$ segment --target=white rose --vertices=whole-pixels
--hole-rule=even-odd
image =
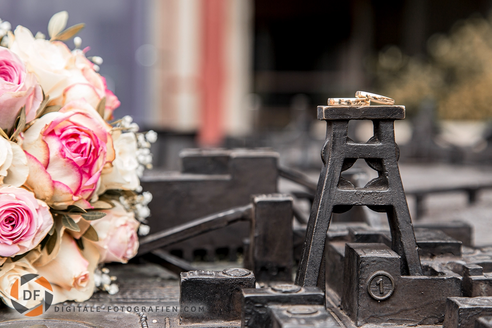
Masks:
[[[66,69],[69,61],[73,56],[67,46],[61,42],[52,42],[42,39],[35,39],[29,29],[19,25],[14,32],[15,38],[10,48],[16,54],[27,64],[28,70],[34,72],[45,93],[52,99],[62,96],[64,89],[67,88],[69,75]]]
[[[29,172],[26,155],[19,145],[13,142],[0,137],[0,158],[0,185],[3,177],[3,183],[17,187],[19,187],[23,185],[27,179]]]
[[[115,159],[112,163],[112,168],[102,172],[101,177],[100,184],[98,188],[97,194],[101,194],[110,189],[114,189],[137,190],[140,185],[140,182],[137,173],[137,169],[139,165],[137,158],[137,153],[138,149],[137,145],[137,141],[134,133],[121,133],[121,131],[114,131],[112,135],[113,139],[113,144],[115,151]]]
[[[120,105],[118,98],[108,89],[104,78],[94,70],[94,64],[86,58],[83,50],[76,50],[72,53],[63,42],[56,41],[52,42],[44,39],[35,39],[29,29],[18,25],[14,33],[15,38],[10,48],[16,54],[27,64],[28,71],[34,72],[46,95],[50,96],[49,105],[58,105],[63,106],[72,101],[83,99],[96,109],[102,97],[106,97],[106,104],[104,118],[110,119],[114,110]]]

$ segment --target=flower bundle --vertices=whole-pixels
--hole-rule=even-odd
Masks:
[[[74,38],[75,49],[71,50],[62,42],[74,37],[85,25],[79,24],[66,28],[68,13],[60,12],[51,17],[48,27],[49,40],[39,32],[34,36],[26,27],[18,26],[12,33],[9,22],[0,23],[0,296],[10,306],[9,292],[14,282],[24,274],[33,273],[45,277],[52,284],[55,304],[67,300],[84,301],[91,297],[96,287],[111,292],[117,291],[101,264],[114,261],[125,263],[136,254],[138,247],[138,232],[145,234],[149,232],[145,220],[149,213],[147,205],[153,197],[148,193],[142,192],[139,179],[144,169],[151,166],[150,144],[156,140],[156,132],[138,133],[138,127],[129,116],[111,123],[113,112],[120,104],[117,97],[107,88],[105,79],[98,73],[102,58],[85,56],[89,48],[80,49],[81,41],[79,37]]]

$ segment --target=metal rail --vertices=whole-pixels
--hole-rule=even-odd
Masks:
[[[138,255],[143,255],[156,249],[176,243],[205,233],[225,227],[235,222],[245,220],[251,220],[253,205],[249,204],[249,205],[238,207],[225,211],[217,213],[185,223],[181,225],[152,234],[141,239]]]
[[[451,187],[439,187],[424,189],[417,189],[406,191],[406,196],[411,196],[415,198],[415,212],[414,219],[420,218],[424,212],[424,202],[425,198],[432,194],[453,193],[459,192],[463,192],[467,194],[468,202],[469,205],[476,203],[478,199],[478,193],[485,189],[492,189],[492,184],[469,184],[471,185],[466,185]]]
[[[316,193],[317,186],[315,183],[311,182],[307,176],[302,173],[292,169],[283,167],[279,167],[278,172],[279,176],[294,182],[305,187],[312,193]]]

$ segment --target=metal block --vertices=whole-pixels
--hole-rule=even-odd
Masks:
[[[180,288],[180,322],[184,324],[214,321],[226,321],[239,320],[241,317],[241,290],[244,288],[254,288],[255,284],[255,277],[251,271],[241,268],[235,269],[228,269],[221,271],[206,271],[200,270],[181,273]],[[192,311],[193,307],[199,310]]]
[[[342,307],[357,326],[369,323],[377,324],[386,323],[401,323],[404,318],[405,324],[441,324],[444,318],[445,303],[447,297],[461,296],[461,276],[451,272],[438,272],[434,269],[425,269],[423,273],[433,273],[435,276],[404,276],[399,273],[399,256],[387,246],[383,244],[349,244],[345,247],[344,285],[342,297]]]
[[[183,165],[182,172],[161,172],[156,170],[147,172],[142,179],[142,188],[153,193],[154,199],[149,205],[152,215],[149,220],[149,224],[153,233],[168,229],[205,216],[232,208],[249,204],[253,194],[267,194],[277,192],[278,170],[278,153],[262,150],[184,150],[181,154]],[[170,254],[179,256],[190,262],[197,256],[203,257],[207,260],[215,260],[216,253],[225,252],[230,260],[235,260],[237,250],[242,248],[242,239],[248,237],[249,229],[249,223],[239,222],[218,232],[210,232],[191,240],[183,241],[165,248]]]
[[[390,247],[391,247],[391,235],[389,231],[380,230],[376,230],[369,227],[365,227],[361,228],[357,227],[358,228],[349,228],[349,238],[350,242],[357,243],[382,243]]]
[[[368,244],[355,244],[347,243],[345,247],[345,256],[343,289],[341,300],[343,309],[349,316],[358,325],[365,323],[366,316],[364,312],[367,308],[366,303],[369,304],[374,300],[377,302],[389,298],[393,294],[395,286],[394,276],[395,277],[400,275],[400,256],[393,251],[387,246],[383,244],[374,243]],[[366,284],[367,288],[360,288]],[[376,294],[372,291],[376,287]],[[375,294],[378,299],[374,299]]]
[[[343,288],[344,270],[345,248],[345,242],[336,241],[334,242],[327,242],[325,249],[325,289],[330,288],[337,293],[338,297],[342,296]]]
[[[272,328],[295,328],[308,327],[339,328],[343,327],[338,320],[333,317],[323,306],[309,305],[270,305],[268,307],[270,311],[272,319]]]
[[[417,244],[419,251],[419,256],[433,257],[439,255],[461,256],[461,250],[462,242],[455,239],[447,235],[442,231],[437,229],[415,228],[414,231]],[[391,236],[390,231],[372,229],[368,227],[364,228],[360,228],[349,228],[349,238],[351,242],[362,243],[383,243],[391,247]]]
[[[415,228],[415,234],[416,238],[420,256],[428,256],[432,257],[438,255],[444,255],[461,256],[461,248],[462,242],[454,239],[450,237],[440,230],[420,228]]]
[[[254,206],[253,213],[252,228],[250,234],[251,245],[249,247],[250,255],[248,260],[258,282],[266,282],[275,281],[292,282],[293,250],[293,238],[292,221],[293,217],[292,206],[293,198],[287,195],[273,194],[269,195],[260,195],[252,197]]]
[[[463,296],[471,297],[484,296],[492,296],[492,277],[489,273],[484,273],[484,269],[481,265],[475,264],[468,264],[463,266],[462,274],[463,276]]]
[[[473,229],[471,225],[465,222],[456,220],[457,221],[443,222],[420,222],[414,223],[414,228],[423,228],[436,230],[440,230],[450,237],[455,239],[461,241],[463,246],[471,247],[473,238]]]
[[[477,297],[473,298],[457,297],[452,297],[447,299],[445,317],[443,328],[473,328],[477,319],[484,316],[492,316],[492,297]]]
[[[267,288],[255,289],[243,289],[242,293],[243,305],[243,311],[241,319],[241,327],[244,328],[248,327],[253,328],[262,328],[271,327],[271,319],[267,308],[269,304],[314,305],[324,305],[324,294],[319,288],[313,287],[302,287],[291,284],[277,284]]]
[[[317,106],[317,116],[319,120],[325,120],[329,121],[334,120],[401,120],[405,118],[405,107],[394,105],[390,106],[384,105],[379,105],[375,106]]]
[[[353,242],[350,238],[350,230],[359,230],[357,229],[366,230],[371,228],[368,224],[359,222],[353,223],[355,222],[347,222],[341,223],[333,222],[330,226],[328,231],[327,236],[330,241],[342,241]]]
[[[492,317],[490,316],[484,316],[486,317],[481,317],[476,320],[475,323],[475,328],[492,328]]]

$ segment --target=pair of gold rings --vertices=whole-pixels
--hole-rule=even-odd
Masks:
[[[328,105],[331,106],[368,106],[374,103],[375,104],[392,105],[395,103],[394,99],[384,96],[376,94],[363,91],[358,91],[354,94],[356,98],[328,98]]]

